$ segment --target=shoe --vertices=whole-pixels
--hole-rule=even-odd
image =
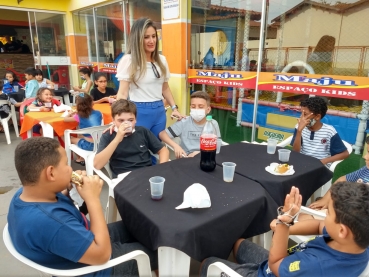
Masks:
[[[85,166],[85,161],[80,161],[74,160],[74,162],[81,165],[81,166]]]

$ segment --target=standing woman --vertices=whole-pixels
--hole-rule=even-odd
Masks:
[[[89,94],[93,86],[93,82],[91,79],[92,68],[91,68],[84,67],[79,70],[80,78],[84,81],[80,87],[74,86],[73,89],[76,92],[81,92]]]
[[[170,74],[166,58],[158,53],[158,44],[156,28],[151,20],[147,18],[139,18],[132,26],[128,42],[128,51],[118,63],[116,78],[120,81],[119,89],[117,95],[117,99],[127,99],[129,95],[129,99],[137,105],[137,125],[145,127],[150,130],[158,137],[158,134],[166,128],[166,119],[165,108],[163,102],[163,96],[172,108],[172,116],[179,118],[183,117],[179,112],[177,106],[174,101],[168,82]]]

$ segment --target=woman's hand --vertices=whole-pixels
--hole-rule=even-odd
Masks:
[[[113,122],[108,128],[103,131],[103,133],[106,133],[108,130],[111,136],[112,135],[114,131],[115,127],[115,125]]]
[[[79,87],[75,86],[73,86],[73,90],[77,92],[79,91]]]
[[[173,111],[171,115],[171,117],[173,117],[177,119],[178,120],[180,120],[187,117],[186,115],[181,115],[177,109]]]

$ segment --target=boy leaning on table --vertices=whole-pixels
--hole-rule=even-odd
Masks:
[[[112,116],[115,129],[112,133],[106,132],[101,136],[98,149],[94,159],[94,168],[101,169],[110,161],[110,167],[115,177],[122,173],[136,169],[152,165],[150,150],[154,154],[158,154],[160,164],[169,161],[169,151],[151,131],[141,126],[135,126],[136,122],[137,110],[135,105],[132,101],[121,99],[113,103],[111,107]]]
[[[303,277],[352,276],[359,276],[365,269],[368,264],[369,228],[369,186],[362,183],[339,182],[331,188],[331,199],[329,203],[327,216],[324,221],[314,219],[298,222],[293,225],[293,221],[300,209],[302,199],[298,188],[292,187],[291,192],[286,196],[284,206],[279,208],[277,219],[272,221],[271,226],[274,233],[272,240],[272,245],[269,252],[265,249],[247,240],[239,239],[234,246],[234,254],[238,264],[215,258],[208,258],[203,263],[200,276],[205,276],[209,265],[217,261],[221,261],[243,276],[252,277],[296,276]],[[291,234],[307,235],[320,234],[320,235],[306,242],[301,243],[287,250],[288,238]]]
[[[141,250],[149,255],[152,269],[157,269],[157,253],[146,248],[140,244],[130,235],[121,221],[106,225],[100,199],[100,195],[103,183],[98,176],[85,176],[85,172],[78,172],[83,175],[83,183],[81,187],[77,186],[77,191],[86,203],[89,211],[90,221],[76,208],[71,200],[66,195],[71,186],[70,182],[72,169],[68,164],[65,151],[56,140],[44,137],[29,138],[19,143],[15,151],[15,166],[23,187],[16,192],[10,204],[8,216],[8,223],[9,233],[16,250],[25,257],[41,265],[56,269],[73,269],[89,265],[97,265],[106,263],[110,258],[115,258],[135,250]],[[138,276],[137,266],[135,261],[130,261],[108,269],[84,276]]]
[[[312,97],[302,101],[300,105],[301,107],[301,116],[298,120],[298,124],[296,124],[294,134],[291,143],[293,150],[309,156],[315,157],[328,167],[330,167],[331,163],[335,161],[346,159],[349,155],[347,150],[339,135],[333,126],[321,122],[321,120],[326,114],[328,108],[325,99],[318,97]]]
[[[207,92],[201,91],[193,92],[190,97],[191,101],[190,106],[191,107],[190,116],[182,119],[161,132],[160,131],[159,137],[161,140],[173,148],[177,159],[184,157],[192,157],[199,153],[200,149],[200,136],[206,122],[206,115],[210,113],[211,109],[210,104],[210,98]],[[221,136],[218,123],[214,120],[212,122],[215,127],[218,139],[217,143],[221,143]],[[171,139],[178,137],[182,140],[179,145]]]

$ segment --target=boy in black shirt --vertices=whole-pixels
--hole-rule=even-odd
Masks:
[[[167,162],[169,158],[169,152],[149,129],[139,126],[135,127],[137,110],[135,104],[129,100],[120,99],[111,106],[113,121],[115,125],[115,130],[111,135],[108,131],[102,135],[97,153],[94,159],[94,166],[97,170],[103,168],[107,162],[110,162],[110,167],[114,175],[116,176],[124,172],[152,165],[151,155],[149,149],[153,154],[158,154],[160,163]]]

